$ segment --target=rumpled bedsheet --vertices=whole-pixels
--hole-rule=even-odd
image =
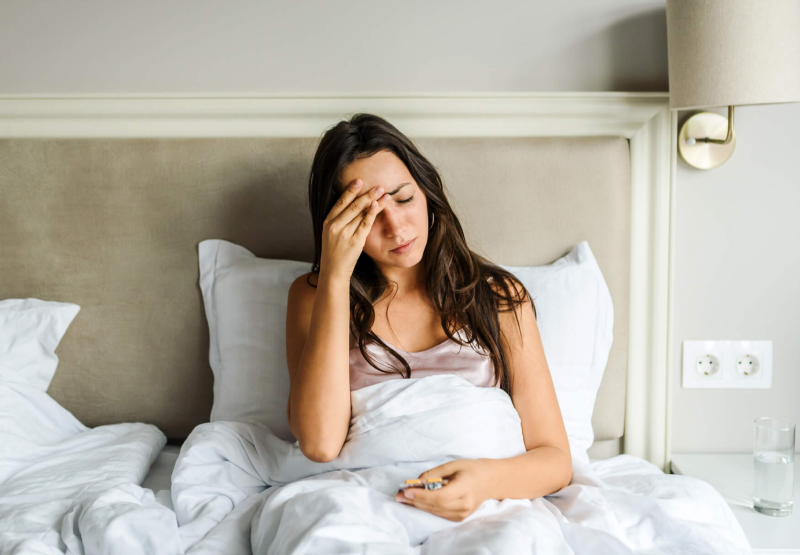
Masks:
[[[165,444],[166,438],[155,426],[138,423],[127,423],[88,428],[42,390],[26,385],[3,382],[0,386],[0,555],[112,553],[182,553],[174,512],[154,501],[153,491],[138,487],[153,461]],[[142,534],[149,529],[156,533]]]
[[[262,424],[242,422],[217,422],[198,425],[183,445],[172,476],[171,505],[139,485],[166,440],[155,426],[134,423],[86,428],[45,393],[23,385],[0,383],[0,554],[250,554],[341,553],[416,554],[527,553],[556,554],[751,554],[745,535],[722,496],[708,484],[692,477],[668,475],[648,462],[627,454],[591,463],[585,454],[574,456],[572,484],[542,499],[487,500],[463,522],[453,522],[393,500],[400,483],[448,460],[463,458],[506,458],[525,452],[519,417],[508,395],[496,388],[479,388],[454,375],[437,375],[419,379],[389,381],[352,392],[352,422],[341,456],[328,463],[314,463],[303,456],[298,446],[277,438]]]
[[[352,392],[352,422],[341,456],[328,463],[315,463],[305,458],[297,446],[277,438],[263,424],[235,422],[217,422],[199,425],[184,443],[173,473],[172,500],[179,527],[181,547],[188,553],[247,553],[266,554],[333,553],[428,554],[514,553],[615,555],[632,554],[751,554],[744,532],[722,496],[708,484],[696,478],[666,474],[647,461],[626,454],[591,463],[585,455],[573,457],[573,479],[569,486],[538,499],[487,500],[463,522],[453,522],[393,500],[401,482],[450,460],[465,458],[506,458],[525,452],[520,421],[508,395],[497,388],[479,388],[454,375],[437,375],[419,379],[387,381]]]

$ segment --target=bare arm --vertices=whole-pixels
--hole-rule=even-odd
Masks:
[[[287,309],[287,359],[290,376],[290,391],[287,415],[290,427],[306,457],[317,462],[327,462],[337,457],[345,442],[351,417],[349,369],[350,278],[376,217],[389,201],[390,196],[379,186],[359,195],[362,180],[356,178],[341,194],[323,223],[319,280],[315,289],[305,281],[308,275],[301,276],[290,287]]]
[[[523,437],[527,452],[516,457],[488,461],[494,468],[493,476],[497,478],[491,485],[490,497],[495,499],[514,498],[532,499],[553,493],[568,485],[572,478],[571,452],[566,431],[549,368],[546,359],[537,323],[529,301],[513,309],[521,323],[521,335],[512,311],[501,312],[499,316],[504,347],[509,358],[513,383],[513,403],[521,418]],[[520,295],[522,290],[515,284]]]
[[[337,457],[346,439],[351,415],[349,376],[349,279],[321,274],[316,290],[306,283],[306,275],[300,277],[291,285],[287,306],[287,357],[290,376],[290,391],[287,414],[291,431],[298,440],[300,448],[306,457],[315,462],[327,462]]]

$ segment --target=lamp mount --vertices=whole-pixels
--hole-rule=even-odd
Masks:
[[[700,112],[687,119],[682,126],[678,135],[679,142],[678,147],[679,152],[686,163],[698,169],[709,169],[719,166],[730,158],[735,147],[736,138],[733,125],[734,111],[734,106],[728,106],[728,118],[714,112]]]

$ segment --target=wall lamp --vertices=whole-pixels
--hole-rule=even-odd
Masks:
[[[666,0],[670,110],[685,110],[728,106],[728,118],[709,110],[694,114],[683,123],[678,134],[678,150],[685,163],[699,169],[709,169],[719,166],[731,157],[736,143],[734,127],[734,106],[796,102],[800,102],[800,0]]]

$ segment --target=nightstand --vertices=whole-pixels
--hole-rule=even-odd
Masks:
[[[800,464],[795,464],[794,491],[794,504],[793,513],[787,517],[772,517],[757,512],[753,509],[752,494],[754,471],[752,453],[721,454],[672,454],[671,468],[672,474],[680,474],[698,478],[710,484],[725,498],[743,529],[752,547],[755,554],[779,555],[784,554],[800,554]]]

